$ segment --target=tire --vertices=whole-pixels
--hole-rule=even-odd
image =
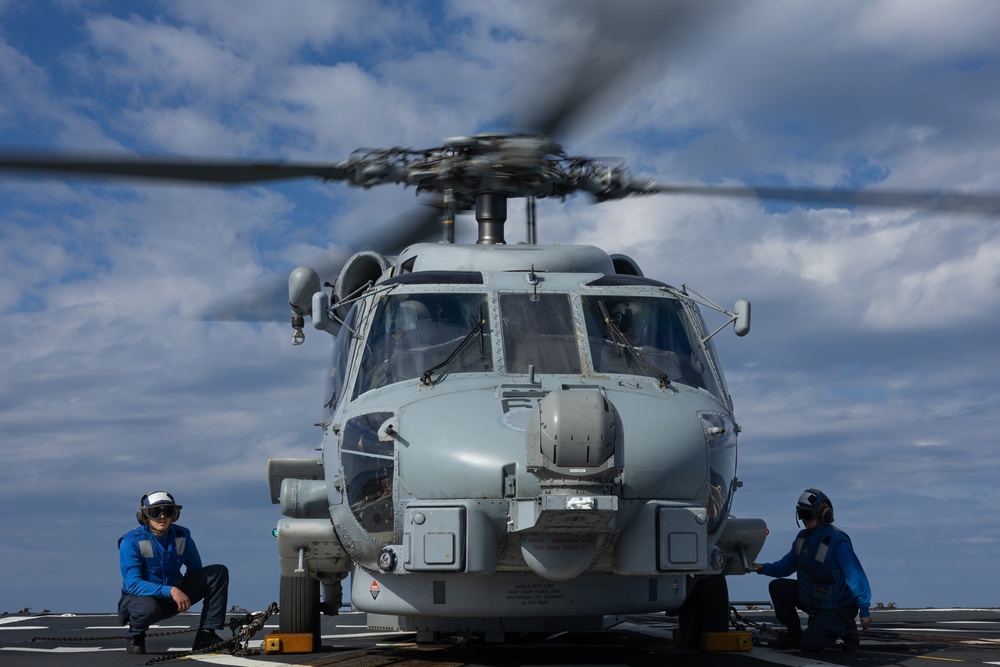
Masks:
[[[681,640],[686,649],[700,650],[702,634],[708,632],[726,632],[729,626],[729,601],[727,580],[724,575],[713,575],[697,581],[679,613],[679,621]]]
[[[279,599],[279,633],[300,633],[313,635],[313,652],[321,645],[320,617],[320,583],[308,576],[296,577],[281,576]]]

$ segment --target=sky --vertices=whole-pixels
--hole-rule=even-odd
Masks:
[[[589,2],[339,2],[46,0],[28,3],[0,0],[0,151],[37,149],[265,160],[342,161],[357,147],[436,146],[449,136],[517,130],[579,78],[604,84],[575,109],[556,137],[570,154],[622,158],[635,173],[684,184],[772,185],[1000,192],[1000,3],[968,0],[771,1],[705,3],[695,17],[680,10],[652,40],[643,29],[660,18],[652,6],[591,12]],[[276,506],[271,506],[264,472],[268,457],[314,457],[331,339],[307,326],[305,345],[293,348],[285,311],[278,307],[273,323],[206,322],[197,318],[227,297],[285,277],[294,266],[345,256],[417,204],[414,191],[390,186],[368,191],[307,181],[263,187],[223,188],[13,176],[0,176],[0,610],[111,611],[120,594],[116,539],[135,525],[133,515],[143,493],[161,488],[174,492],[206,562],[225,562],[233,575],[229,602],[258,610],[277,600]],[[716,337],[741,429],[735,516],[764,518],[771,530],[760,561],[784,556],[795,534],[794,503],[803,489],[816,486],[832,497],[838,526],[848,532],[871,581],[874,602],[904,606],[1000,606],[1000,584],[991,567],[1000,543],[1000,342],[1000,221],[996,215],[802,205],[688,196],[635,198],[597,205],[580,196],[538,203],[539,243],[587,243],[634,257],[649,277],[693,288],[727,307],[743,297],[753,304],[752,332],[742,339],[725,330]],[[767,580],[753,575],[729,580],[733,600],[765,600]],[[512,201],[507,239],[523,240],[521,206]],[[621,70],[603,66],[622,54],[633,56]],[[459,240],[473,234],[466,219]]]

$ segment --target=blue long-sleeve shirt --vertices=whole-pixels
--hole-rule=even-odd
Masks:
[[[831,527],[824,526],[812,531],[804,530],[800,532],[788,553],[778,561],[761,565],[760,574],[775,577],[785,577],[795,574],[802,579],[804,573],[798,571],[800,553],[812,554],[816,552],[820,541],[832,530],[843,534],[844,538],[838,541],[833,550],[832,558],[827,557],[827,563],[836,578],[840,578],[853,597],[859,609],[861,618],[870,616],[871,593],[870,584],[850,541],[843,532]],[[804,542],[797,546],[800,539]]]
[[[119,539],[119,563],[123,580],[122,589],[124,593],[162,598],[169,598],[171,589],[182,580],[182,566],[185,574],[202,568],[201,558],[188,530],[180,525],[172,525],[164,536],[158,537],[146,526],[141,526],[131,531]]]

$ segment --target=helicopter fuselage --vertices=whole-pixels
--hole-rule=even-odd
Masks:
[[[679,610],[694,583],[707,576],[740,573],[761,548],[767,528],[761,520],[730,517],[736,478],[737,426],[719,362],[696,302],[684,292],[643,276],[617,273],[614,258],[590,246],[464,246],[417,244],[403,251],[358,298],[335,305],[339,327],[327,389],[321,461],[271,461],[272,495],[287,516],[277,529],[283,577],[306,576],[330,584],[351,573],[351,603],[369,614],[370,626],[438,631],[525,630],[602,626],[619,614]],[[340,276],[352,275],[350,262]]]

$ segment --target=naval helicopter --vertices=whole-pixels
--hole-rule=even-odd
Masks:
[[[326,291],[316,270],[301,266],[291,272],[288,283],[293,344],[304,343],[306,320],[334,340],[325,392],[321,457],[268,461],[269,495],[284,515],[275,528],[281,573],[281,632],[317,634],[320,614],[340,608],[342,581],[350,575],[352,602],[375,628],[415,630],[422,641],[446,633],[475,633],[500,641],[506,633],[605,628],[636,612],[680,613],[693,646],[704,632],[727,629],[729,604],[725,576],[743,573],[761,550],[767,531],[764,520],[732,517],[739,429],[712,336],[731,323],[739,336],[750,330],[750,304],[744,300],[727,310],[688,290],[648,278],[633,259],[592,246],[538,245],[531,215],[525,243],[506,243],[507,201],[562,197],[582,190],[600,201],[658,192],[659,184],[589,158],[571,155],[542,135],[482,134],[451,139],[432,149],[368,151],[337,164],[317,167],[253,164],[240,169],[204,163],[2,156],[2,168],[250,183],[307,175],[364,187],[398,183],[437,195],[431,214],[402,235],[417,238],[440,225],[441,242],[413,242],[391,255],[364,249],[348,259]],[[474,244],[454,244],[454,226],[472,209],[479,234]],[[722,314],[726,323],[711,331],[700,313],[704,305]]]
[[[728,628],[728,576],[743,575],[762,549],[768,530],[763,519],[736,516],[738,426],[713,336],[730,326],[738,337],[750,332],[750,303],[744,299],[725,309],[690,288],[648,278],[634,259],[592,246],[537,244],[535,200],[584,193],[597,201],[674,193],[956,210],[996,210],[1000,197],[932,193],[678,186],[632,175],[622,165],[570,154],[544,134],[480,134],[450,139],[435,148],[367,150],[338,163],[317,165],[23,155],[0,155],[0,168],[221,183],[256,183],[306,177],[358,186],[404,185],[434,196],[429,215],[418,216],[376,249],[362,249],[324,279],[311,267],[294,268],[287,281],[293,344],[304,344],[307,326],[332,338],[332,355],[324,393],[320,457],[269,460],[266,475],[271,499],[283,515],[275,527],[280,573],[280,631],[313,635],[318,642],[320,616],[340,608],[343,581],[350,578],[351,600],[372,628],[415,631],[419,641],[432,641],[444,633],[473,633],[500,642],[510,633],[604,629],[631,613],[663,612],[678,616],[683,644],[697,649],[703,634]],[[526,242],[507,243],[507,207],[511,200],[526,201]],[[454,228],[474,212],[476,243],[455,244]],[[710,328],[701,311],[713,311],[723,323]]]

